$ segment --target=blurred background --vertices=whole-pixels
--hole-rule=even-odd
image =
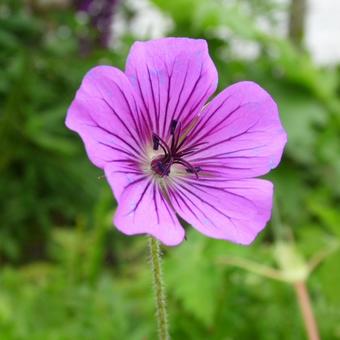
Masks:
[[[276,207],[272,222],[250,248],[206,238],[188,227],[188,240],[177,248],[164,248],[164,266],[169,302],[172,339],[306,339],[306,333],[299,305],[307,307],[304,293],[308,293],[322,339],[340,339],[340,209],[340,40],[340,2],[336,0],[319,1],[315,0],[120,0],[0,0],[0,339],[156,339],[155,320],[146,237],[126,237],[113,228],[112,219],[116,204],[102,173],[90,164],[79,138],[64,127],[66,111],[86,71],[98,63],[123,67],[132,41],[168,36],[186,36],[206,39],[219,74],[219,90],[238,80],[254,80],[269,91],[278,103],[289,140],[282,164],[268,176],[276,184]]]

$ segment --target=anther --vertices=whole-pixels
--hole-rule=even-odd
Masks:
[[[186,168],[186,171],[189,173],[195,173],[195,174],[199,172],[200,170],[201,172],[201,167],[197,166],[196,167]]]
[[[172,120],[170,126],[170,131],[171,135],[174,135],[176,128],[177,124],[177,120]]]
[[[152,135],[153,145],[153,150],[157,151],[159,147],[160,141],[158,136],[154,134]]]

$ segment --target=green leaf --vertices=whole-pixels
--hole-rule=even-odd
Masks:
[[[166,259],[165,264],[166,281],[170,292],[179,300],[183,303],[184,308],[207,326],[212,325],[218,304],[218,296],[222,283],[222,271],[220,266],[219,266],[207,256],[207,242],[204,236],[199,235],[196,233],[190,233],[190,242],[186,242],[182,245],[171,252],[170,256]]]

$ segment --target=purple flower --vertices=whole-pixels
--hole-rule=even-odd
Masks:
[[[96,166],[103,169],[118,202],[114,223],[120,231],[129,235],[147,233],[155,237],[167,245],[178,245],[184,238],[185,232],[178,220],[177,215],[207,236],[248,245],[265,226],[271,215],[273,186],[270,181],[252,178],[263,175],[279,164],[287,137],[279,118],[277,106],[268,93],[255,83],[246,81],[237,83],[227,88],[208,103],[208,99],[214,92],[217,85],[217,72],[208,52],[206,41],[183,38],[166,38],[152,41],[134,43],[128,56],[125,73],[111,66],[97,66],[87,73],[68,111],[66,125],[81,136],[90,159]]]

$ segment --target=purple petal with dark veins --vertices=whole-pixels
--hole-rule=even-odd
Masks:
[[[138,110],[134,97],[134,91],[124,73],[115,68],[107,66],[99,66],[90,70],[84,78],[80,88],[68,111],[66,122],[67,127],[76,132],[80,135],[84,143],[89,157],[96,166],[103,168],[108,164],[116,159],[121,159],[133,161],[139,160],[145,157],[144,145],[146,138],[146,132],[142,124],[139,119]]]
[[[196,147],[198,143],[207,143],[188,155],[187,160],[205,170],[210,171],[217,175],[222,176],[226,179],[235,179],[250,178],[263,175],[277,166],[281,158],[287,137],[280,121],[277,106],[269,94],[258,85],[252,82],[240,82],[229,87],[212,100],[201,113],[199,122],[191,132],[183,148],[189,150]]]
[[[141,234],[150,234],[166,245],[173,246],[178,244],[183,241],[185,233],[176,216],[173,210],[160,192],[158,187],[151,178],[140,181],[136,181],[127,185],[120,197],[119,204],[114,219],[114,223],[120,231],[128,235]]]
[[[212,180],[203,183],[199,180],[189,179],[178,179],[170,192],[171,201],[177,213],[197,230],[210,237],[227,240],[246,245],[251,243],[257,235],[265,226],[271,215],[273,187],[271,182],[260,179],[249,179],[234,181],[216,181]]]
[[[209,56],[206,41],[184,38],[167,38],[145,42],[137,42],[131,47],[126,66],[126,73],[134,87],[139,94],[142,111],[150,129],[165,140],[170,135],[171,123],[174,120],[180,121],[184,130],[194,116],[199,112],[206,101],[215,91],[217,84],[217,73],[214,65]]]

